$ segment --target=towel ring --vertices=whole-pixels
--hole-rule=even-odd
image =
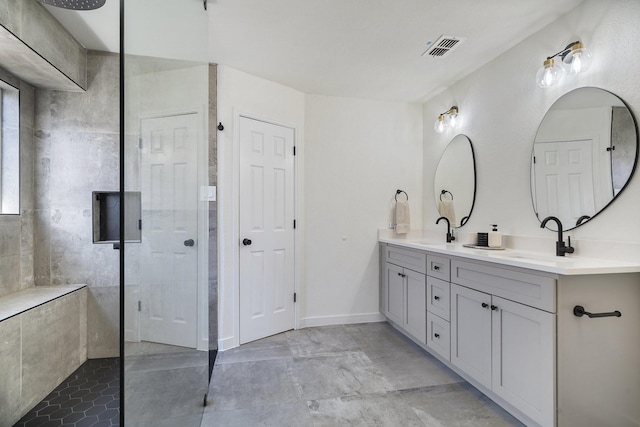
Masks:
[[[440,198],[441,202],[443,200],[442,197],[442,196],[447,193],[450,195],[452,201],[454,198],[452,193],[448,191],[443,189],[442,191],[441,189]]]
[[[398,189],[396,192],[395,197],[396,202],[397,200],[397,195],[402,194],[400,193],[404,193],[406,197],[406,198],[408,202],[408,195],[405,191],[401,190]]]

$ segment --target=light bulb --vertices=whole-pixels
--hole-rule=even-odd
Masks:
[[[436,133],[443,133],[446,127],[445,122],[444,123],[445,118],[443,114],[440,114],[434,125],[434,129]]]
[[[587,70],[591,63],[592,54],[586,49],[582,43],[579,42],[572,46],[570,51],[563,58],[564,65],[566,64],[568,73],[574,75]]]
[[[560,82],[564,74],[564,71],[560,63],[556,63],[553,58],[550,58],[546,60],[545,59],[543,67],[539,69],[536,75],[536,82],[540,87],[545,88],[552,86]]]
[[[457,122],[458,111],[456,107],[452,107],[449,111],[448,117],[448,121],[447,125],[451,127],[455,127]]]

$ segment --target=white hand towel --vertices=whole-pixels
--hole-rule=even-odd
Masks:
[[[442,200],[438,202],[438,211],[440,215],[447,218],[452,226],[456,226],[456,218],[454,205],[452,200]]]
[[[407,234],[410,230],[410,214],[408,201],[396,201],[395,214],[396,227],[395,229],[397,234]]]

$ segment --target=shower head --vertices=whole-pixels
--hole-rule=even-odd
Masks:
[[[49,5],[67,9],[78,10],[92,10],[97,9],[101,7],[105,4],[106,0],[38,0],[42,3]]]

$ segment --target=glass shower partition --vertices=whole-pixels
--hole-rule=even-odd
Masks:
[[[208,205],[206,194],[208,179],[208,112],[209,108],[208,19],[202,0],[137,0],[121,2],[123,25],[121,72],[123,96],[121,156],[121,196],[125,195],[121,217],[125,225],[121,237],[121,328],[123,360],[123,419],[126,426],[200,426],[207,391],[209,350],[208,335],[207,259],[208,249]],[[125,238],[124,229],[139,229],[140,239],[134,242]]]

